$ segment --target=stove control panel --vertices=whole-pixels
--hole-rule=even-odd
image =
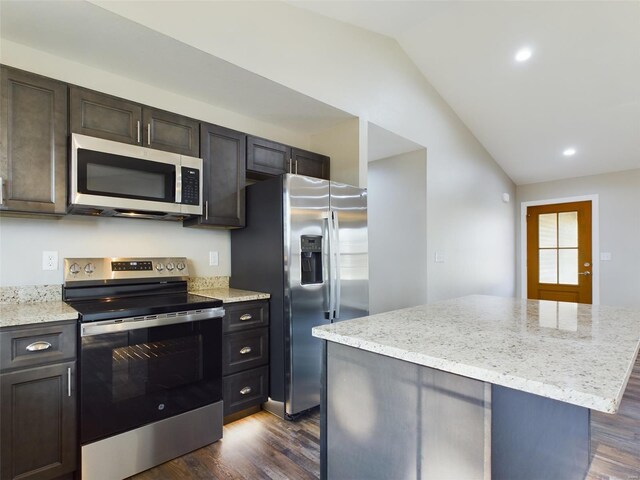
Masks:
[[[188,262],[185,257],[150,257],[134,258],[109,257],[105,258],[65,258],[64,263],[64,279],[65,285],[69,283],[103,281],[107,284],[109,280],[122,280],[176,278],[185,280],[189,275],[187,266]]]

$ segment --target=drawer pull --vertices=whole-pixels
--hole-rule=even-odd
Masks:
[[[30,352],[34,352],[39,351],[46,350],[52,347],[52,346],[49,342],[43,341],[38,341],[30,344],[26,347],[26,350]]]
[[[247,321],[252,319],[252,315],[248,313],[246,313],[239,317],[240,320],[243,321]]]
[[[248,386],[246,386],[240,390],[240,394],[245,395],[249,394],[252,390],[252,388]]]
[[[241,349],[240,350],[240,354],[242,354],[242,355],[250,353],[252,350],[253,349],[249,346],[246,346]]]

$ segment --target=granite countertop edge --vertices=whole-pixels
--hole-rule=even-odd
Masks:
[[[190,291],[189,293],[206,297],[218,299],[222,300],[224,304],[236,303],[248,301],[262,300],[270,298],[270,294],[266,293],[246,290],[231,288],[222,287],[218,288],[214,288]]]
[[[402,332],[397,339],[391,337],[393,330],[387,327],[394,313],[403,317],[400,321],[405,334],[418,324],[413,314],[419,307],[411,308],[313,328],[312,335],[317,338],[420,365],[533,394],[606,413],[613,414],[617,412],[640,349],[640,337],[636,343],[632,338],[627,344],[627,348],[620,354],[625,356],[617,365],[626,369],[614,372],[608,387],[599,391],[590,387],[588,382],[584,382],[574,374],[561,378],[540,376],[538,371],[529,377],[525,369],[514,370],[512,363],[516,361],[515,356],[508,366],[499,362],[490,367],[485,361],[487,357],[478,355],[478,364],[469,359],[457,358],[450,356],[438,348],[402,341]],[[439,330],[430,329],[429,333],[452,345],[458,345],[452,332],[444,332],[442,337],[438,337]],[[451,305],[455,306],[456,302],[473,301],[475,297],[464,297],[445,302],[443,306]],[[593,375],[609,375],[606,364],[602,373]],[[432,304],[438,314],[439,304]],[[640,312],[636,310],[632,313],[637,316]],[[459,319],[451,316],[451,322]],[[457,327],[452,330],[461,334]]]
[[[6,303],[0,304],[0,328],[30,325],[62,321],[70,321],[77,320],[79,315],[77,311],[62,301],[49,301],[45,302],[15,303]]]

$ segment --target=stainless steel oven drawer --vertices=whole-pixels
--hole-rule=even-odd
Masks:
[[[4,371],[68,360],[74,360],[76,356],[76,321],[72,321],[4,328],[0,330],[0,371]]]
[[[223,375],[235,373],[267,364],[269,360],[269,334],[268,327],[224,335],[223,346]]]
[[[225,416],[266,402],[268,398],[268,383],[269,371],[268,366],[265,366],[225,377],[224,378],[223,395]]]

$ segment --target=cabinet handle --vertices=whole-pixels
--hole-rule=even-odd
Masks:
[[[243,355],[246,354],[250,353],[252,350],[253,349],[249,346],[246,346],[241,349],[240,349],[239,353]]]
[[[71,369],[69,366],[68,371],[68,397],[71,397]]]
[[[4,194],[3,196],[4,190],[4,178],[2,177],[0,177],[0,205],[3,205],[4,203]]]
[[[244,314],[239,317],[239,320],[243,321],[247,321],[252,319],[252,315],[248,313]]]
[[[151,145],[151,127],[150,123],[148,123],[147,128],[147,144],[150,145]]]
[[[141,126],[140,121],[137,121],[137,143],[141,143]]]
[[[298,174],[298,162],[296,159],[295,164],[295,173]]]
[[[293,173],[292,164],[292,160],[290,157],[289,162],[289,173]]]
[[[249,394],[252,390],[252,388],[248,386],[246,386],[240,390],[240,394],[244,395]]]
[[[208,200],[206,200],[205,203],[205,220],[208,220]]]
[[[30,352],[34,352],[39,351],[46,350],[52,347],[52,346],[49,342],[43,341],[38,341],[30,344],[26,347],[26,350]]]

